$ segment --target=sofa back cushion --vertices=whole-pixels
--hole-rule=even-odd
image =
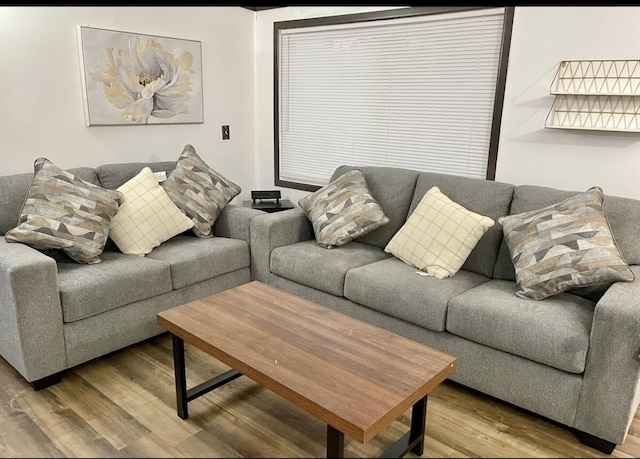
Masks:
[[[23,204],[24,204],[34,176],[32,172],[28,173],[0,176],[0,235],[3,235],[11,229],[17,226]],[[68,169],[68,172],[81,179],[94,185],[101,185],[94,169],[86,167],[75,168]]]
[[[147,162],[119,163],[107,164],[96,167],[96,172],[102,187],[109,189],[116,189],[140,173],[144,167],[149,167],[154,172],[160,172],[164,171],[168,176],[175,167],[176,161],[161,161],[159,162]]]
[[[640,264],[640,229],[636,222],[640,221],[640,200],[605,195],[603,203],[603,209],[609,223],[613,237],[625,261],[630,265]],[[560,202],[579,193],[578,191],[566,191],[547,187],[528,185],[516,186],[510,212],[511,215],[538,209]],[[493,275],[494,278],[509,280],[515,280],[515,271],[507,245],[504,241],[501,246]]]
[[[386,224],[354,240],[379,247],[384,249],[390,240],[405,222],[407,217],[411,200],[415,190],[416,182],[419,172],[407,169],[378,166],[367,166],[363,167],[351,166],[340,166],[334,172],[330,181],[356,168],[362,171],[368,188],[372,196],[379,204],[390,221]]]
[[[438,187],[442,193],[458,204],[475,213],[492,218],[496,223],[501,216],[509,215],[509,210],[513,194],[514,185],[501,182],[451,175],[426,172],[422,172],[418,177],[414,195],[409,210],[409,217],[413,212],[427,191],[434,186]],[[482,274],[488,277],[492,277],[501,242],[503,238],[501,227],[496,224],[487,231],[478,242],[460,269]]]

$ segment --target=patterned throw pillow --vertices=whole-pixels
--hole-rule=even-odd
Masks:
[[[624,260],[615,243],[607,220],[602,209],[604,195],[601,188],[593,187],[585,192],[577,194],[561,202],[536,210],[499,218],[515,269],[516,279],[519,289],[516,293],[519,297],[540,300],[575,287],[581,287],[621,281],[634,281],[634,275]]]
[[[149,167],[144,167],[139,174],[128,181],[117,189],[124,195],[125,200],[112,220],[109,235],[122,253],[143,256],[149,253],[163,242],[193,227],[193,221],[182,212],[172,201],[158,182],[157,178]]]
[[[123,199],[122,193],[114,190],[108,190],[84,181],[70,173],[59,168],[45,158],[37,158],[34,164],[34,177],[21,211],[18,226],[5,233],[5,239],[10,242],[21,242],[38,249],[61,249],[77,262],[90,264],[102,262],[99,257],[107,240],[111,221]]]
[[[204,238],[213,237],[212,226],[226,205],[241,192],[241,187],[225,178],[206,164],[198,155],[193,146],[187,144],[177,162],[176,166],[162,186],[175,204],[194,221],[193,231],[199,237]]]
[[[441,279],[452,276],[458,272],[480,239],[495,223],[493,219],[473,212],[453,201],[434,186],[427,191],[414,211],[385,247],[385,252],[392,254],[406,263],[423,271],[427,274]]]
[[[316,240],[321,247],[328,248],[338,247],[383,225],[387,224],[389,220],[378,203],[371,195],[361,170],[353,170],[339,177],[326,186],[299,200],[298,204],[303,210],[313,226]]]

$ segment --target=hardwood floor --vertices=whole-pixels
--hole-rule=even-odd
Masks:
[[[189,420],[183,421],[176,415],[171,340],[168,333],[77,367],[65,375],[60,383],[37,392],[6,362],[0,358],[0,457],[324,457],[326,425],[246,377],[242,377],[189,403]],[[609,456],[580,444],[569,430],[523,411],[452,383],[444,382],[429,395],[424,457],[640,457],[640,413],[636,414],[626,441]],[[374,439],[364,445],[346,438],[347,454],[353,457],[371,457],[380,454],[409,428],[410,414],[409,410]],[[227,367],[193,346],[185,345],[189,388],[224,371]]]

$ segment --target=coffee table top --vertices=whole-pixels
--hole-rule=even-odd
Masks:
[[[365,443],[438,385],[456,369],[457,358],[257,281],[249,283],[158,313],[157,323],[185,341],[199,348],[354,439]]]

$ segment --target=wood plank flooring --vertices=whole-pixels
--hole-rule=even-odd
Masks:
[[[183,421],[176,415],[171,340],[167,333],[82,365],[68,372],[60,383],[37,392],[7,363],[0,358],[0,457],[324,457],[326,425],[282,398],[244,377],[191,402],[189,420]],[[580,444],[568,429],[453,383],[444,382],[429,395],[424,457],[640,457],[640,413],[636,414],[626,441],[609,456]],[[346,452],[349,457],[376,457],[409,429],[410,414],[409,410],[375,438],[364,445],[345,437]],[[185,345],[189,388],[230,369],[193,346]]]

